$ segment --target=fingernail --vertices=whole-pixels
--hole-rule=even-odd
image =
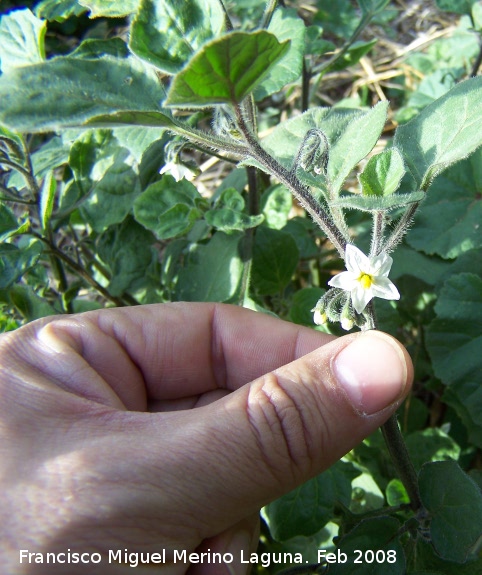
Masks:
[[[226,564],[229,575],[246,575],[247,571],[247,565],[241,563],[241,559],[243,556],[245,560],[250,557],[250,552],[252,541],[252,535],[246,531],[240,530],[235,533],[226,550],[233,555],[234,561],[230,564]]]
[[[333,361],[333,371],[337,380],[355,409],[359,412],[369,415],[374,414],[394,403],[402,396],[407,382],[407,364],[403,350],[395,340],[384,333],[371,331],[362,333],[338,354]]]

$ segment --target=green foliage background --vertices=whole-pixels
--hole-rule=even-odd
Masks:
[[[329,179],[331,207],[344,213],[347,229],[362,249],[369,245],[372,212],[382,211],[393,228],[406,207],[425,198],[408,234],[394,254],[392,276],[402,295],[400,302],[376,302],[380,328],[396,336],[408,347],[417,369],[413,393],[400,410],[399,420],[419,478],[426,517],[414,517],[379,433],[373,435],[328,471],[264,509],[259,551],[300,553],[315,564],[318,549],[396,549],[399,560],[394,565],[316,566],[296,573],[475,574],[481,572],[482,486],[482,237],[482,87],[478,76],[482,30],[482,2],[474,0],[423,2],[423,16],[451,27],[420,49],[403,43],[403,3],[385,0],[287,2],[284,8],[254,0],[226,3],[234,33],[218,0],[133,0],[115,3],[104,0],[43,0],[39,2],[5,3],[0,29],[0,325],[2,332],[43,316],[115,306],[174,301],[217,301],[242,305],[304,325],[341,334],[338,325],[313,326],[311,310],[325,290],[329,277],[344,266],[335,248],[293,199],[288,189],[266,173],[266,167],[246,157],[230,104],[249,101],[264,147],[288,171],[308,130],[321,126],[331,145],[325,176],[298,168],[296,175],[322,203],[328,201],[320,191]],[[361,66],[383,61],[384,51],[377,38],[403,46],[372,82],[359,82]],[[257,571],[272,574],[290,566],[280,563]]]

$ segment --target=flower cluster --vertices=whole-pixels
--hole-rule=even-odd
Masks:
[[[374,257],[368,257],[352,244],[347,244],[345,252],[345,263],[347,270],[336,275],[328,283],[333,289],[328,291],[319,301],[314,309],[314,322],[319,325],[324,323],[328,320],[333,321],[340,321],[343,328],[348,330],[355,325],[362,326],[365,322],[363,313],[367,305],[374,297],[378,297],[389,300],[397,300],[401,297],[394,284],[387,278],[393,261],[391,257],[384,252]]]

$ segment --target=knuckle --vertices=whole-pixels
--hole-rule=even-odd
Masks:
[[[299,381],[294,381],[283,375],[271,373],[264,376],[257,384],[253,385],[248,398],[248,418],[257,440],[260,451],[268,467],[274,471],[285,474],[290,471],[294,483],[311,472],[315,467],[314,463],[319,457],[319,452],[326,438],[327,430],[319,405],[319,400],[314,389],[312,399],[308,395],[312,387]],[[302,394],[293,394],[290,390],[295,386],[305,386]]]

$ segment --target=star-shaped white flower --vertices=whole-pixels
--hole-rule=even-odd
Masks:
[[[339,273],[329,281],[328,285],[350,292],[353,306],[357,313],[362,313],[368,303],[375,297],[391,300],[398,300],[400,295],[397,289],[388,276],[393,260],[389,255],[384,252],[374,257],[368,257],[354,245],[348,243],[345,250],[345,263],[347,271]]]

